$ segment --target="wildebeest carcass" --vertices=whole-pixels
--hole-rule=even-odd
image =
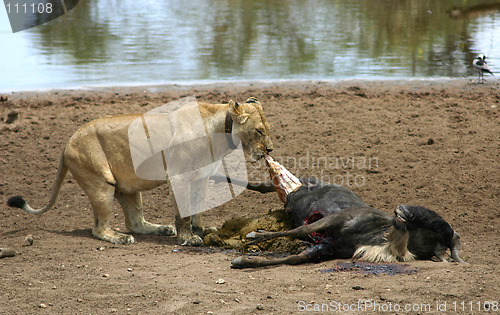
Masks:
[[[232,268],[248,268],[282,264],[297,264],[334,259],[345,259],[350,258],[372,262],[394,262],[431,259],[436,256],[442,262],[448,247],[451,252],[451,257],[457,262],[466,264],[459,258],[460,237],[442,217],[432,210],[419,206],[409,206],[401,205],[396,208],[392,216],[381,210],[370,207],[357,195],[346,187],[328,184],[314,179],[304,179],[300,181],[270,157],[266,157],[273,181],[274,189],[267,184],[248,184],[248,189],[264,192],[276,190],[283,201],[293,223],[296,228],[286,231],[273,232],[265,231],[257,231],[248,234],[249,244],[253,244],[278,237],[286,236],[299,238],[310,242],[313,245],[297,255],[274,259],[264,259],[242,256],[232,260]]]

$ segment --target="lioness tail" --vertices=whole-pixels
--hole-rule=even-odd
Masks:
[[[46,204],[43,208],[37,209],[32,208],[21,196],[13,196],[8,199],[7,204],[10,207],[14,207],[19,208],[30,214],[40,214],[44,213],[50,209],[54,204],[56,200],[63,182],[63,180],[68,170],[64,162],[64,153],[63,153],[58,169],[56,180],[53,188],[51,197],[47,205]]]

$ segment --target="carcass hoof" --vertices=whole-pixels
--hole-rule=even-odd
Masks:
[[[251,232],[247,234],[246,237],[248,239],[255,239],[257,237],[257,233],[255,232]]]
[[[239,256],[241,257],[235,258],[235,259],[231,261],[231,268],[237,269],[241,269],[246,267],[243,264],[243,257]]]
[[[231,262],[231,268],[235,269],[252,268],[259,267],[261,266],[260,261],[261,260],[248,258],[248,257],[241,256],[236,258]]]

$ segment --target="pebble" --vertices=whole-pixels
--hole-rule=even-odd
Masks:
[[[224,284],[225,282],[225,280],[223,279],[219,279],[214,283],[219,284]]]
[[[18,120],[19,116],[19,112],[14,110],[10,112],[9,112],[6,120],[4,121],[8,124],[11,124]]]
[[[27,235],[24,240],[23,244],[22,245],[23,247],[32,246],[34,241],[33,236],[31,235]]]
[[[13,249],[9,248],[0,248],[0,258],[9,257],[13,257],[17,254],[16,253]]]

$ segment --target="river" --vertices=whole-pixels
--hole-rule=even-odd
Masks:
[[[500,72],[500,1],[464,0],[437,1],[433,0],[345,0],[288,1],[284,0],[195,0],[186,1],[88,0],[80,2],[66,14],[48,23],[20,32],[12,33],[6,11],[0,7],[0,91],[6,91],[122,85],[165,84],[192,84],[222,81],[341,80],[349,79],[376,80],[478,78],[470,63],[478,53],[484,53],[492,71]]]

